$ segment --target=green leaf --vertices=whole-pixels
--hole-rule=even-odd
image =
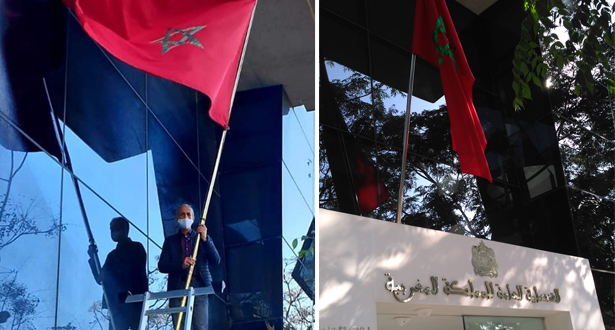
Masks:
[[[525,62],[521,62],[520,69],[523,75],[527,75],[529,71],[529,70]]]
[[[298,258],[302,258],[305,257],[307,251],[305,250],[301,250],[300,252],[299,250],[298,257]]]
[[[515,81],[513,81],[512,87],[515,93],[515,95],[518,95],[519,93],[519,84]]]
[[[533,48],[537,48],[538,46],[539,45],[535,42],[534,41],[530,42],[530,47]]]
[[[532,69],[535,69],[539,59],[540,58],[536,57],[532,60]]]
[[[559,70],[562,70],[564,65],[564,58],[562,56],[558,56],[556,59],[556,65]]]
[[[594,90],[594,84],[592,80],[589,79],[585,81],[586,86],[589,91],[593,94]]]
[[[535,85],[536,85],[542,89],[542,84],[540,80],[537,76],[534,75],[532,79]]]
[[[296,249],[296,248],[298,244],[298,240],[296,239],[295,238],[292,242],[292,248],[293,250]]]
[[[615,93],[615,86],[609,86],[609,92],[611,93]]]
[[[531,92],[528,84],[526,83],[522,83],[522,97],[526,99],[532,99],[531,96]]]
[[[525,77],[525,83],[527,83],[531,80],[533,76],[535,76],[533,72],[528,73]]]
[[[575,88],[575,93],[578,98],[580,95],[581,90],[581,86],[580,85],[576,85]]]
[[[519,111],[524,108],[523,101],[519,98],[516,97],[513,102],[513,106],[515,110],[515,111]]]
[[[544,63],[542,63],[538,65],[538,69],[539,75],[543,78],[545,78],[547,74],[548,68],[548,66]]]

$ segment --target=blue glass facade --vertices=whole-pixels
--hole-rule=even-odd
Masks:
[[[177,230],[175,215],[177,206],[183,202],[193,205],[197,219],[201,217],[222,130],[208,118],[209,98],[191,89],[144,73],[116,60],[86,36],[77,22],[58,1],[60,7],[51,6],[61,14],[46,21],[30,15],[33,27],[40,30],[52,25],[62,27],[36,38],[53,41],[53,46],[40,50],[36,57],[43,62],[48,58],[61,59],[21,80],[38,82],[25,99],[39,97],[39,102],[24,102],[24,97],[10,90],[17,82],[5,69],[18,61],[6,50],[2,59],[0,128],[0,312],[7,311],[9,316],[4,322],[0,313],[0,329],[105,329],[109,327],[109,312],[103,305],[102,289],[91,274],[89,248],[95,242],[101,264],[115,245],[110,236],[109,222],[120,215],[130,220],[130,239],[142,244],[147,253],[147,272],[150,291],[166,291],[166,275],[159,272],[157,266],[164,238]],[[284,260],[293,256],[289,242],[305,233],[313,217],[314,173],[313,114],[299,108],[288,108],[282,85],[237,93],[224,152],[207,219],[208,230],[222,258],[221,265],[210,266],[216,295],[210,298],[210,329],[253,329],[282,328],[285,289],[283,280]],[[150,318],[150,328],[171,329],[170,317]],[[65,142],[69,157],[61,157],[58,140]],[[13,23],[4,16],[2,26],[7,34]],[[301,155],[305,168],[292,163]],[[41,41],[26,36],[21,39],[34,44]],[[288,154],[286,143],[295,143]],[[153,307],[160,308],[167,302],[161,301]],[[50,6],[46,1],[38,6]]]

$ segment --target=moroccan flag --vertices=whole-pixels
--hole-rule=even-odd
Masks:
[[[230,106],[239,64],[249,26],[257,0],[64,0],[67,5],[72,8],[87,34],[115,57],[130,65],[147,72],[201,91],[211,99],[210,118],[224,127],[228,126]]]
[[[453,148],[458,154],[462,172],[482,177],[492,182],[491,174],[485,156],[486,141],[482,127],[473,104],[472,87],[475,80],[466,60],[463,50],[444,0],[417,0],[413,36],[412,53],[422,57],[433,65],[439,67],[443,88],[448,110],[451,126]]]

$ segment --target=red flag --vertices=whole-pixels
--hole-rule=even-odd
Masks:
[[[475,80],[469,67],[453,23],[444,0],[417,0],[413,36],[412,52],[439,68],[450,120],[453,144],[453,148],[458,154],[462,172],[482,177],[492,182],[491,174],[485,156],[486,141],[482,127],[473,104],[472,93],[472,87]]]
[[[149,73],[165,78],[198,90],[207,95],[211,99],[210,118],[224,127],[228,125],[231,100],[240,59],[256,0],[124,0],[64,0],[74,11],[87,34],[109,52],[122,61]]]
[[[356,175],[359,179],[358,186],[356,193],[358,204],[361,214],[367,214],[373,211],[389,198],[390,194],[383,182],[377,180],[375,167],[358,158],[357,161]]]

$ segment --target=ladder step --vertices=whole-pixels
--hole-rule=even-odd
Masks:
[[[188,290],[173,290],[175,291],[159,292],[150,292],[149,296],[149,300],[153,300],[173,298],[179,298],[184,297],[188,295],[190,291]],[[194,288],[194,292],[195,296],[204,295],[209,295],[214,294],[214,289],[210,286],[206,287]],[[145,298],[145,294],[139,294],[137,295],[131,295],[126,298],[125,302],[127,303],[142,302]]]
[[[171,308],[148,310],[146,311],[146,315],[169,314],[179,313],[182,312],[186,312],[187,308],[185,307],[173,307]]]

